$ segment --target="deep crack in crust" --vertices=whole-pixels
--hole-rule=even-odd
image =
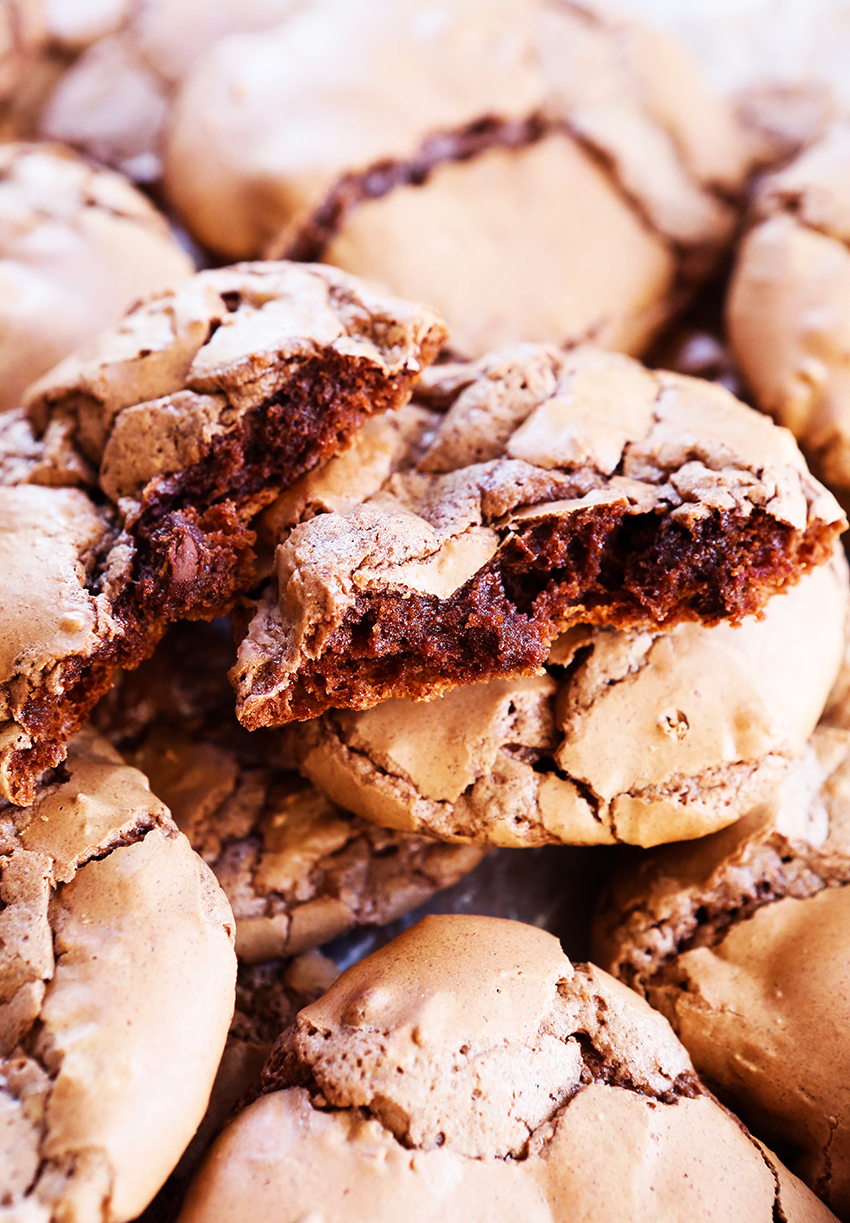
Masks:
[[[718,947],[730,929],[764,907],[787,897],[806,899],[829,887],[844,887],[850,880],[850,825],[846,795],[850,768],[850,732],[832,723],[828,712],[790,775],[736,824],[699,842],[661,849],[617,873],[601,898],[594,929],[594,954],[614,975],[645,995],[679,956],[694,947]]]
[[[782,1157],[842,1219],[850,1209],[850,1136],[848,1132],[846,1010],[847,917],[850,910],[850,803],[850,735],[843,696],[829,708],[796,772],[764,803],[735,826],[707,839],[704,845],[666,849],[616,875],[600,905],[594,936],[599,957],[670,1020],[708,1082],[755,1131],[786,1154]]]
[[[108,686],[115,668],[132,666],[148,656],[170,620],[220,615],[254,579],[254,534],[248,520],[285,487],[344,445],[351,431],[371,414],[389,411],[405,403],[423,367],[434,358],[445,334],[434,312],[368,292],[341,272],[282,264],[258,264],[201,273],[140,305],[90,351],[67,359],[31,391],[28,412],[44,443],[22,444],[18,422],[2,436],[8,447],[6,501],[22,496],[20,481],[49,506],[48,516],[70,515],[64,504],[77,497],[80,519],[100,521],[98,549],[83,556],[84,585],[99,621],[82,651],[66,638],[59,642],[48,684],[43,667],[30,672],[16,655],[2,673],[15,718],[3,751],[3,793],[18,803],[30,802],[38,773],[62,760],[64,745]],[[31,486],[84,482],[91,469],[112,505],[99,507],[80,492]],[[35,577],[18,563],[22,583],[8,597],[30,603]],[[16,551],[16,517],[10,510],[3,524],[9,547]],[[74,526],[66,525],[64,547],[73,547]],[[23,638],[23,658],[37,647]]]
[[[670,374],[650,375],[629,359],[582,348],[565,356],[540,346],[526,345],[489,356],[455,379],[455,399],[418,471],[389,478],[383,490],[345,518],[330,513],[294,529],[276,553],[277,585],[265,594],[233,670],[240,718],[249,728],[316,716],[331,707],[366,708],[392,695],[428,698],[456,684],[538,670],[558,632],[579,622],[628,627],[741,619],[760,612],[768,597],[827,559],[844,522],[837,505],[810,477],[792,441],[718,387]]]
[[[128,768],[105,742],[84,731],[72,744],[67,767],[39,789],[36,807],[26,811],[0,803],[0,1093],[7,1122],[0,1143],[5,1205],[40,1223],[63,1216],[122,1223],[143,1209],[167,1175],[203,1113],[231,1013],[235,970],[232,917],[221,891],[136,770]],[[156,956],[138,955],[140,945],[156,948]]]
[[[250,735],[235,721],[226,671],[234,647],[224,625],[174,625],[153,658],[132,673],[125,674],[93,716],[102,733],[147,776],[155,793],[167,803],[177,824],[216,875],[234,910],[239,961],[250,963],[305,952],[359,925],[385,925],[457,881],[481,860],[484,849],[448,845],[428,837],[381,829],[329,801],[296,775],[286,745],[277,731]]]
[[[661,1017],[591,964],[572,966],[549,935],[518,923],[459,916],[428,919],[341,976],[320,1001],[305,1008],[277,1043],[249,1105],[220,1137],[188,1198],[183,1223],[225,1218],[235,1202],[249,1203],[253,1218],[295,1220],[316,1212],[329,1220],[396,1219],[401,1208],[419,1223],[431,1223],[446,1213],[475,1220],[532,1217],[560,1223],[577,1217],[678,1219],[693,1218],[824,1219],[830,1217],[699,1083],[683,1050]]]

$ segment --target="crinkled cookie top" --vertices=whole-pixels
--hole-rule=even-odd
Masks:
[[[538,129],[566,129],[605,157],[617,184],[668,241],[690,247],[715,247],[728,236],[733,213],[720,195],[740,188],[751,151],[727,104],[711,96],[686,53],[666,35],[601,10],[560,0],[487,3],[471,0],[450,6],[373,0],[354,9],[339,0],[298,7],[275,30],[221,40],[188,76],[175,109],[166,157],[166,179],[171,197],[207,244],[235,258],[255,253],[282,228],[293,238],[334,200],[343,213],[350,201],[333,199],[344,184],[354,200],[383,194],[398,181],[419,181],[436,162],[461,159],[481,144],[480,133],[489,125],[497,143],[505,134],[501,125],[535,120]]]
[[[812,536],[833,537],[845,520],[834,498],[812,478],[792,437],[718,386],[671,373],[652,373],[625,357],[584,347],[566,355],[546,346],[520,345],[467,366],[434,369],[422,392],[452,404],[416,468],[391,475],[380,490],[348,513],[323,513],[294,528],[276,550],[274,586],[264,595],[232,672],[246,726],[309,716],[331,705],[365,707],[388,695],[433,695],[458,681],[454,637],[473,650],[464,637],[491,612],[501,627],[500,663],[492,662],[479,642],[475,663],[463,656],[463,683],[500,673],[529,671],[531,660],[512,662],[523,634],[535,634],[538,666],[560,626],[605,617],[597,603],[644,584],[625,620],[613,611],[610,620],[624,628],[695,615],[678,602],[691,578],[672,575],[675,566],[726,563],[707,536],[723,531],[727,553],[749,529],[777,534],[767,566],[746,561],[720,580],[726,597],[744,598],[751,614],[766,600],[754,590],[777,564],[775,590],[798,578]],[[328,673],[333,656],[375,610],[382,606],[380,632],[358,638],[354,651],[365,680]],[[408,621],[431,613],[441,621],[437,640],[404,652]],[[657,546],[621,525],[633,518],[669,535]],[[707,623],[742,614],[726,602],[723,610],[700,613]],[[584,532],[581,543],[560,554],[553,540]],[[463,621],[448,614],[451,599],[471,609]],[[396,671],[378,660],[401,655]],[[714,581],[704,567],[700,585]]]
[[[787,1219],[831,1217],[703,1090],[667,1024],[639,999],[592,965],[571,965],[552,936],[533,927],[498,919],[432,916],[342,975],[319,1001],[306,1007],[278,1042],[262,1074],[262,1095],[225,1130],[202,1169],[181,1216],[184,1223],[223,1219],[238,1205],[258,1220],[276,1218],[289,1223],[315,1215],[329,1222],[406,1217],[421,1223],[441,1218],[524,1219],[561,1223],[577,1218],[682,1218],[773,1219],[775,1206]]]
[[[123,1223],[142,1211],[168,1175],[203,1114],[232,1013],[235,970],[232,916],[222,892],[137,770],[125,766],[106,743],[85,732],[72,743],[64,777],[42,786],[32,809],[0,806],[0,1093],[5,1119],[0,1146],[6,1204],[18,1217],[42,1221],[62,1217]]]
[[[242,414],[276,395],[283,395],[306,361],[322,356],[360,363],[388,379],[404,375],[413,379],[436,354],[444,336],[439,318],[425,307],[373,293],[359,282],[335,269],[284,263],[261,263],[204,271],[143,302],[87,349],[68,358],[33,388],[28,397],[29,416],[40,432],[57,416],[69,420],[75,439],[88,458],[100,466],[100,484],[111,498],[137,494],[152,478],[170,475],[197,460],[217,436],[230,432]]]

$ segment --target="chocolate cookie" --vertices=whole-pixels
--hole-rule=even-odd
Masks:
[[[566,355],[544,346],[524,345],[436,375],[426,390],[433,398],[455,400],[417,469],[392,475],[380,492],[346,514],[324,513],[294,528],[276,550],[274,580],[260,601],[232,673],[240,720],[250,728],[316,716],[330,707],[368,708],[389,697],[432,698],[459,684],[534,673],[545,663],[553,640],[563,629],[582,623],[645,630],[699,620],[708,625],[759,613],[768,598],[829,557],[844,520],[835,501],[809,474],[792,438],[717,386],[669,373],[650,373],[626,357],[586,348]]]
[[[711,266],[731,236],[736,211],[729,201],[741,189],[752,152],[728,105],[710,95],[686,52],[658,31],[564,0],[472,0],[436,7],[418,0],[370,0],[354,9],[339,0],[320,0],[295,9],[275,30],[222,40],[185,80],[170,128],[165,163],[168,195],[202,242],[229,258],[258,255],[324,260],[435,304],[448,319],[454,348],[469,358],[516,339],[570,341],[589,339],[637,353]]]
[[[775,793],[734,826],[691,846],[666,849],[623,869],[603,900],[595,929],[599,958],[668,1017],[691,1054],[698,1069],[759,1135],[785,1152],[792,1167],[843,1218],[850,1218],[850,1131],[847,1114],[850,1055],[846,982],[850,901],[850,731],[828,725],[828,719],[816,731],[809,754]]]
[[[850,150],[850,125],[834,124],[822,139],[782,170],[762,181],[755,202],[756,223],[741,243],[727,301],[727,321],[734,354],[759,406],[793,431],[817,474],[846,497],[850,484],[850,416],[846,404],[849,386],[845,353],[850,339],[847,308],[850,301],[850,184],[847,167]]]
[[[236,921],[236,948],[241,962],[251,963],[304,952],[359,926],[385,925],[456,882],[479,862],[484,851],[376,827],[327,800],[295,772],[279,731],[249,735],[233,717],[233,696],[225,675],[233,644],[215,625],[175,625],[153,657],[136,671],[125,675],[94,714],[97,725],[148,778],[155,793],[167,803],[177,824],[214,871],[231,904]]]
[[[827,1220],[831,1216],[700,1084],[683,1049],[661,1017],[593,965],[571,965],[552,936],[532,927],[496,919],[454,916],[427,919],[346,973],[281,1036],[262,1074],[262,1094],[222,1133],[189,1193],[181,1223],[249,1217],[259,1220],[396,1220],[401,1213],[417,1223],[441,1219],[502,1220],[634,1219]]]
[[[40,106],[39,129],[42,135],[74,145],[98,161],[113,166],[139,181],[156,181],[162,177],[162,145],[175,91],[196,60],[220,38],[232,33],[259,30],[278,23],[294,6],[295,0],[217,0],[213,6],[198,0],[143,0],[142,4],[123,0],[96,7],[71,2],[52,6],[47,14],[52,45],[65,57],[75,57],[58,78]]]
[[[112,325],[136,300],[192,273],[193,262],[171,235],[167,223],[142,194],[118,174],[92,166],[57,145],[13,143],[0,145],[0,410],[18,407],[28,386],[78,346],[95,338],[104,327]]]
[[[434,701],[390,700],[364,712],[338,711],[292,729],[291,746],[302,770],[328,797],[382,825],[485,843],[528,845],[548,842],[656,844],[704,835],[742,816],[802,751],[819,718],[843,660],[848,624],[847,570],[842,552],[802,579],[797,587],[768,601],[763,620],[748,617],[740,627],[682,624],[667,633],[576,627],[554,642],[543,675],[460,686]]]
[[[41,789],[31,810],[0,806],[0,947],[0,1092],[4,1117],[0,1149],[5,1207],[17,1218],[44,1220],[62,1218],[122,1223],[140,1213],[162,1185],[202,1118],[233,1010],[235,968],[232,914],[211,873],[190,847],[138,771],[127,767],[107,744],[85,732],[71,743],[66,769]]]
[[[445,332],[432,311],[370,293],[341,272],[284,264],[261,264],[204,272],[141,304],[91,349],[68,358],[30,391],[29,411],[37,433],[27,454],[18,417],[1,436],[13,452],[3,464],[12,478],[48,483],[95,478],[111,503],[96,505],[82,491],[25,487],[0,488],[0,546],[11,557],[3,602],[18,635],[0,677],[11,720],[1,752],[3,793],[17,802],[29,802],[35,775],[62,759],[63,745],[108,686],[116,666],[131,666],[150,653],[171,618],[215,616],[254,580],[251,517],[285,487],[335,451],[368,415],[404,404],[423,365],[435,357]],[[38,622],[59,623],[58,605],[41,606],[37,593],[61,571],[83,621],[45,642]],[[51,549],[63,557],[41,567]],[[77,468],[69,472],[69,455],[77,455]]]

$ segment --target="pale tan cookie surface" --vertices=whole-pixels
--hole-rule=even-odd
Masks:
[[[417,469],[392,474],[380,490],[348,513],[323,513],[291,530],[276,550],[273,580],[263,594],[232,673],[240,719],[250,727],[312,717],[331,707],[367,708],[390,696],[433,697],[459,684],[538,671],[559,631],[581,622],[642,629],[699,619],[709,624],[757,613],[769,596],[827,557],[844,521],[836,502],[810,475],[791,437],[719,387],[670,373],[650,373],[626,357],[582,347],[567,355],[545,346],[518,345],[446,373],[450,389],[442,386],[438,369],[425,391],[452,404]]]
[[[231,1219],[248,1210],[255,1219],[299,1220],[314,1214],[326,1220],[395,1219],[527,1219],[549,1223],[575,1218],[692,1219],[773,1219],[775,1208],[789,1220],[832,1217],[698,1084],[684,1051],[661,1018],[597,968],[569,963],[554,937],[534,928],[503,920],[456,917],[429,918],[347,972],[282,1035],[263,1073],[263,1093],[223,1132],[195,1183],[181,1217],[183,1223]]]
[[[106,743],[85,732],[72,743],[65,777],[41,788],[36,805],[27,812],[5,805],[0,809],[2,914],[2,990],[0,994],[0,1094],[6,1123],[1,1141],[5,1206],[13,1219],[124,1222],[141,1212],[165,1180],[203,1115],[233,1010],[235,968],[232,916],[222,891],[137,771],[127,767]]]
[[[684,50],[658,31],[563,0],[441,3],[370,1],[354,9],[338,0],[298,7],[274,30],[222,40],[189,74],[175,108],[165,160],[169,196],[203,242],[232,258],[259,253],[324,260],[435,304],[448,319],[453,349],[471,358],[510,340],[596,341],[638,353],[681,302],[731,237],[735,210],[728,200],[740,191],[753,150],[726,103],[711,96]]]
[[[44,137],[69,143],[100,162],[111,165],[139,181],[155,181],[162,176],[162,145],[175,92],[194,63],[220,38],[232,33],[263,29],[276,24],[294,8],[299,0],[217,0],[213,6],[202,0],[110,0],[91,5],[75,0],[51,0],[47,14],[50,40],[62,53],[77,56],[60,75],[39,108],[39,130]]]
[[[660,851],[617,876],[602,902],[595,933],[599,958],[667,1015],[703,1075],[760,1136],[793,1152],[792,1168],[844,1219],[850,1211],[850,1130],[847,1123],[849,1054],[847,973],[850,864],[850,741],[847,730],[829,723],[847,720],[841,709],[829,711],[793,774],[766,800],[733,827],[691,846]]]
[[[193,272],[192,260],[171,235],[167,223],[142,194],[118,174],[89,165],[58,145],[11,143],[0,149],[0,409],[18,407],[28,386],[78,346],[93,339],[105,327],[113,324],[139,298],[161,289]]]
[[[550,842],[660,844],[704,835],[736,820],[787,770],[814,729],[841,666],[848,627],[847,565],[841,554],[768,603],[764,619],[747,618],[740,627],[683,624],[668,632],[628,632],[578,627],[555,641],[543,676],[462,686],[431,702],[391,700],[364,712],[338,711],[292,730],[291,746],[303,772],[334,801],[385,826],[488,843],[522,845]]]
[[[134,672],[122,675],[118,685],[93,714],[99,728],[149,779],[152,788],[168,805],[178,826],[214,871],[231,904],[236,922],[236,947],[241,963],[253,963],[308,951],[358,926],[385,925],[460,879],[482,859],[482,849],[449,845],[423,836],[379,828],[331,802],[299,777],[279,731],[250,735],[234,720],[232,691],[225,676],[234,646],[217,626],[175,625],[154,656]]]
[[[850,415],[846,407],[849,383],[845,355],[850,337],[847,320],[850,297],[850,179],[847,168],[850,151],[850,125],[842,122],[834,124],[814,146],[761,183],[756,199],[756,223],[741,245],[727,300],[726,317],[735,357],[760,407],[793,431],[819,475],[838,490],[850,488]]]

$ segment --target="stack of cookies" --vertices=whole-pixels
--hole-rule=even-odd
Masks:
[[[16,1223],[417,1220],[727,1219],[850,1220],[842,1007],[849,990],[842,899],[850,874],[843,781],[850,755],[850,577],[845,559],[840,271],[821,303],[820,245],[841,265],[843,130],[789,121],[780,134],[708,92],[685,52],[663,34],[597,6],[567,0],[223,3],[200,24],[190,0],[43,7],[15,0],[0,53],[2,267],[0,470],[0,1219]],[[713,296],[744,228],[728,309],[734,356],[763,413],[715,381],[639,363],[649,350],[694,354],[682,338]],[[592,963],[571,963],[549,932],[572,892],[573,927],[555,930],[581,951],[602,877]],[[727,375],[733,363],[717,337],[704,347]]]

